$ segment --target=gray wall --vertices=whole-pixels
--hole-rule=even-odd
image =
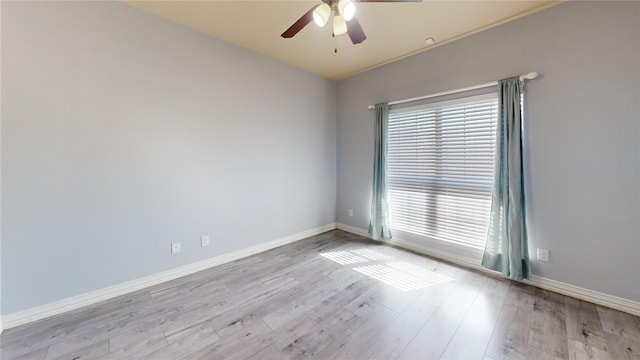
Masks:
[[[3,315],[251,246],[336,221],[336,146],[335,83],[118,3],[110,2],[2,2],[2,275]],[[183,254],[170,256],[170,242],[182,241]],[[199,248],[201,234],[211,235],[211,247]]]
[[[541,77],[527,84],[527,164],[528,206],[531,254],[538,247],[550,249],[551,263],[532,263],[533,274],[634,300],[640,300],[640,147],[640,2],[569,2],[411,57],[338,82],[338,222],[364,229],[368,226],[373,144],[373,114],[366,109],[368,104],[429,94],[487,82],[532,71],[542,73]],[[354,208],[354,217],[348,217],[347,208]]]

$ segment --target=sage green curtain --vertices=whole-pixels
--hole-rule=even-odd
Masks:
[[[522,113],[521,104],[522,84],[518,77],[498,81],[498,107],[499,111],[496,142],[495,174],[488,234],[486,245],[482,261],[483,266],[500,272],[515,280],[529,279],[531,274],[529,263],[526,222],[525,217],[525,204],[522,144]]]
[[[373,184],[370,222],[368,231],[372,238],[376,240],[383,239],[387,240],[391,239],[391,234],[389,224],[389,215],[387,195],[387,141],[388,125],[389,107],[388,103],[375,104],[375,125],[374,134],[375,138],[374,159]]]

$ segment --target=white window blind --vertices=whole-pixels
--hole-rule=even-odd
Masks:
[[[388,193],[390,205],[390,220],[392,229],[420,235],[439,240],[482,249],[486,240],[494,173],[494,162],[497,116],[497,95],[493,93],[477,96],[467,97],[408,108],[392,110],[389,117],[388,138]]]

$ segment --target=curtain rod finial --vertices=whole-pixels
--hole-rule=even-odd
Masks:
[[[526,79],[530,80],[535,79],[538,75],[538,73],[536,72],[529,72],[528,74],[520,76],[520,80],[523,81]]]

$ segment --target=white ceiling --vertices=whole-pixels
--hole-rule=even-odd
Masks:
[[[523,0],[493,1],[476,0],[470,1],[440,1],[426,0],[414,3],[357,3],[356,16],[368,38],[361,44],[353,45],[347,34],[332,38],[330,25],[320,28],[311,22],[292,39],[284,39],[279,35],[320,0],[280,1],[207,1],[123,0],[128,4],[240,46],[271,57],[329,79],[337,80],[416,53],[543,9],[558,3],[557,1],[527,1]],[[429,47],[425,43],[426,37],[433,37],[437,43]],[[337,45],[338,53],[333,52]]]

